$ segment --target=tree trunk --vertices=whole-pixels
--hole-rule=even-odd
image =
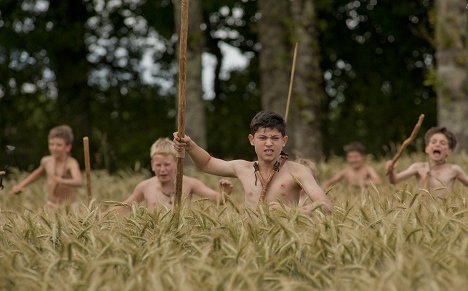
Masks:
[[[436,37],[437,81],[436,86],[438,108],[438,124],[446,127],[454,133],[459,141],[459,149],[468,152],[468,131],[466,128],[466,118],[468,114],[468,29],[466,5],[463,1],[455,0],[437,0],[435,4],[436,6],[436,27],[435,31]]]
[[[290,44],[288,40],[288,30],[285,24],[289,18],[287,13],[289,6],[289,1],[283,0],[258,0],[258,8],[261,14],[261,19],[258,26],[258,34],[261,45],[260,60],[260,76],[262,107],[265,110],[273,111],[283,115],[286,106],[291,58]]]
[[[272,110],[281,114],[285,113],[292,62],[293,42],[299,42],[296,65],[295,78],[288,117],[288,132],[290,142],[286,150],[291,151],[295,155],[318,160],[322,155],[321,114],[321,101],[323,100],[322,75],[319,64],[319,54],[317,32],[314,26],[315,12],[312,0],[279,1],[275,0],[258,0],[259,8],[262,16],[259,26],[259,37],[262,47],[260,54],[260,68],[262,92],[262,104],[264,109]],[[285,23],[292,23],[289,29]]]
[[[294,144],[294,154],[298,156],[319,160],[323,155],[321,125],[321,104],[324,99],[324,93],[322,85],[323,81],[323,77],[320,65],[320,59],[318,38],[318,34],[315,25],[316,18],[313,0],[296,0],[291,2],[291,11],[293,22],[294,32],[293,30],[294,39],[299,43],[296,66],[295,79],[291,100],[290,111],[291,120],[288,125],[294,130],[291,133]]]
[[[202,77],[202,55],[205,44],[205,37],[200,27],[203,21],[202,8],[201,0],[189,0],[189,18],[188,25],[189,27],[187,45],[186,84],[186,132],[192,138],[201,146],[205,148],[207,143],[206,138],[205,109],[203,98]],[[174,0],[174,6],[176,13],[177,33],[180,29],[180,0]]]

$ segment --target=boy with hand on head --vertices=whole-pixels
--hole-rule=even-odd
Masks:
[[[41,159],[40,166],[21,182],[13,187],[9,194],[17,194],[23,191],[25,187],[39,179],[42,175],[46,174],[47,178],[47,183],[48,200],[46,204],[46,209],[51,210],[62,204],[71,204],[75,209],[77,206],[77,188],[82,186],[82,175],[78,163],[74,158],[69,155],[72,147],[73,137],[72,129],[67,125],[61,125],[51,129],[48,138],[48,146],[50,155],[46,156]]]
[[[324,182],[323,188],[327,188],[334,185],[340,181],[344,179],[349,186],[362,188],[367,186],[371,184],[378,185],[382,183],[381,179],[375,170],[371,166],[365,165],[365,147],[359,142],[353,142],[343,147],[346,154],[346,159],[348,166],[339,172],[329,179]]]
[[[116,206],[107,211],[107,213],[114,211],[121,213],[129,212],[132,204],[145,201],[148,208],[152,209],[160,207],[172,208],[175,200],[176,183],[176,170],[177,166],[176,153],[173,142],[167,138],[160,138],[153,143],[150,150],[151,162],[151,166],[155,176],[139,183],[135,188],[132,193],[123,203],[126,206]],[[232,183],[224,178],[219,181],[220,192],[213,190],[197,179],[190,177],[184,175],[182,181],[182,199],[187,196],[190,200],[193,194],[206,198],[217,203],[222,203],[224,199],[224,195],[229,195],[232,190]]]
[[[285,121],[278,113],[262,111],[255,115],[250,124],[251,133],[248,137],[250,144],[254,147],[258,160],[254,162],[243,160],[226,161],[213,157],[198,145],[188,136],[179,139],[177,132],[173,134],[177,151],[185,149],[192,159],[195,165],[202,171],[210,174],[227,177],[235,177],[239,179],[245,192],[245,205],[250,208],[256,208],[260,203],[267,202],[272,209],[278,208],[279,201],[287,206],[297,206],[299,201],[301,189],[306,193],[313,203],[302,208],[302,212],[309,213],[319,204],[326,213],[332,210],[332,204],[321,188],[317,184],[311,172],[306,166],[287,160],[287,156],[282,150],[288,139],[285,133]]]
[[[468,187],[468,176],[459,165],[449,164],[445,161],[455,148],[457,143],[456,138],[453,133],[444,127],[431,127],[426,133],[424,138],[426,146],[425,151],[430,161],[426,162],[417,162],[412,164],[405,170],[399,173],[395,173],[390,161],[386,161],[386,168],[389,175],[390,183],[395,184],[407,179],[412,176],[416,176],[420,188],[431,190],[441,198],[445,198],[452,189],[454,183],[457,179]]]

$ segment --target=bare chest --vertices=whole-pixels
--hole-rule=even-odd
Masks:
[[[288,205],[298,203],[300,189],[291,175],[286,170],[282,169],[273,175],[269,183],[264,183],[268,180],[268,176],[264,178],[263,185],[260,177],[254,174],[253,168],[250,173],[244,173],[243,175],[239,175],[239,179],[244,189],[245,195],[245,202],[247,207],[254,208],[261,202],[263,196],[266,202],[280,201]]]

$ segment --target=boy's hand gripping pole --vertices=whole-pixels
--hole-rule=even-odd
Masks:
[[[417,135],[419,131],[425,116],[423,115],[425,114],[421,114],[419,117],[418,121],[413,129],[412,133],[411,134],[402,144],[398,151],[393,158],[387,170],[387,175],[392,171],[396,163],[403,153],[404,151],[407,147],[409,145],[413,142]]]

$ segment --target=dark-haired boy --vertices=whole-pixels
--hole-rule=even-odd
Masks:
[[[454,134],[444,127],[432,127],[425,133],[425,152],[428,156],[429,162],[417,162],[412,164],[405,170],[399,173],[395,173],[393,168],[389,166],[391,161],[387,161],[386,168],[389,173],[389,179],[392,184],[396,184],[413,176],[416,176],[420,188],[426,189],[431,191],[440,197],[445,198],[451,190],[456,179],[468,187],[468,176],[459,165],[449,164],[445,161],[455,148],[457,143],[457,140]]]
[[[244,189],[246,207],[255,208],[261,203],[266,202],[273,208],[277,208],[279,202],[287,206],[297,206],[299,201],[301,189],[305,192],[313,202],[300,210],[308,214],[315,206],[320,205],[325,212],[329,212],[332,207],[331,202],[316,182],[310,170],[303,165],[287,160],[287,156],[282,150],[289,138],[285,133],[285,123],[283,118],[277,113],[266,111],[261,111],[255,115],[250,124],[251,133],[248,137],[250,144],[254,147],[258,161],[235,160],[227,161],[212,157],[209,153],[200,147],[189,137],[179,138],[177,133],[174,133],[174,140],[177,151],[181,151],[185,148],[195,164],[201,171],[219,176],[232,177],[238,177]]]
[[[347,162],[348,166],[336,174],[331,178],[324,182],[323,186],[325,189],[329,187],[334,185],[343,179],[345,179],[349,186],[358,187],[362,188],[367,186],[371,184],[378,185],[382,183],[381,179],[375,170],[370,166],[365,164],[365,147],[359,142],[352,142],[344,147]]]

